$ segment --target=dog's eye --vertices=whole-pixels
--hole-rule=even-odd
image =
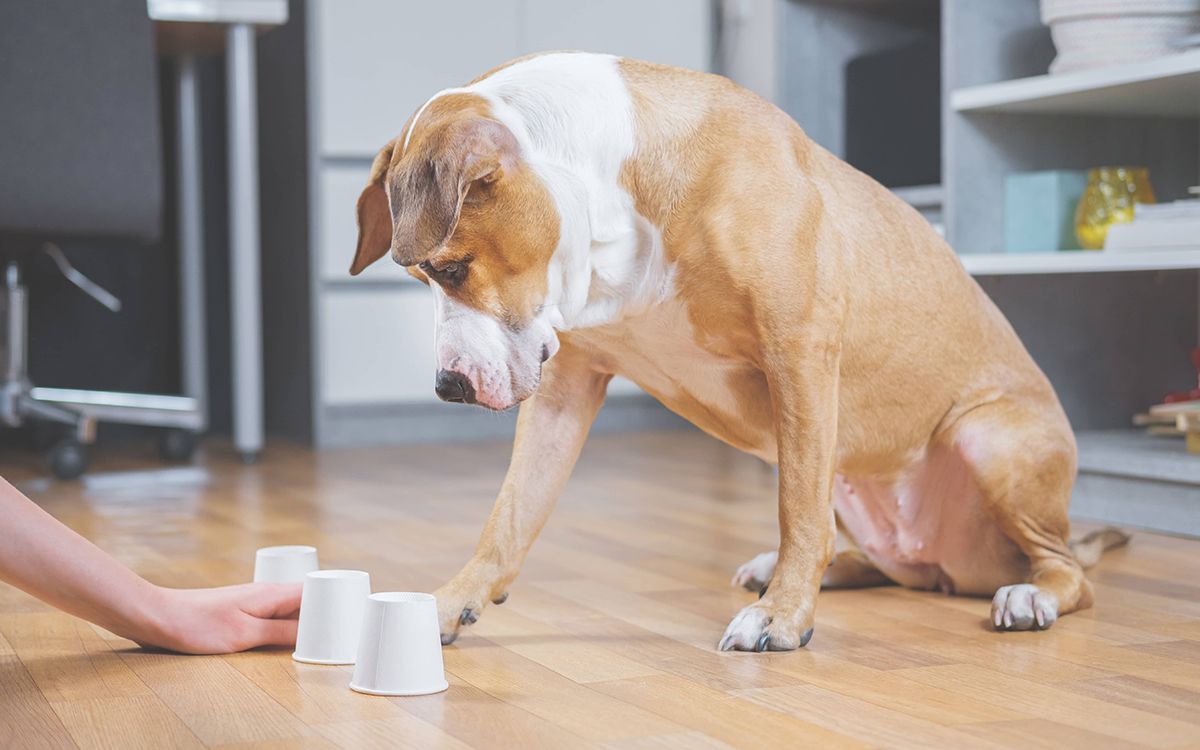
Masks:
[[[451,286],[458,286],[465,279],[467,272],[467,261],[452,261],[436,267],[431,262],[426,261],[419,264],[419,268],[432,278],[443,284],[447,284]]]

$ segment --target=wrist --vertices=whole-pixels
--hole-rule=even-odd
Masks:
[[[133,601],[133,610],[130,614],[131,633],[127,636],[142,645],[171,648],[176,639],[175,624],[176,606],[173,600],[175,590],[146,582]]]

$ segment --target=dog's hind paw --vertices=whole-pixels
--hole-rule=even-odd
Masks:
[[[772,579],[778,558],[778,551],[769,551],[758,555],[738,568],[731,581],[732,586],[744,588],[751,591],[758,592],[767,586]]]
[[[1042,630],[1049,628],[1056,621],[1058,612],[1058,602],[1054,594],[1040,589],[1033,584],[1024,583],[1000,587],[993,598],[991,613],[991,623],[996,630],[1007,631]]]

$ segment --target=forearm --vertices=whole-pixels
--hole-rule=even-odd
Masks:
[[[119,635],[141,641],[155,641],[161,591],[34,504],[9,483],[0,477],[0,580],[11,584],[60,609],[98,624]]]

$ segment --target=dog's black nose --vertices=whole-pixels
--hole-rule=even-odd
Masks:
[[[474,388],[466,376],[460,373],[442,369],[436,374],[435,391],[438,397],[445,401],[471,404],[475,403],[476,397]]]

